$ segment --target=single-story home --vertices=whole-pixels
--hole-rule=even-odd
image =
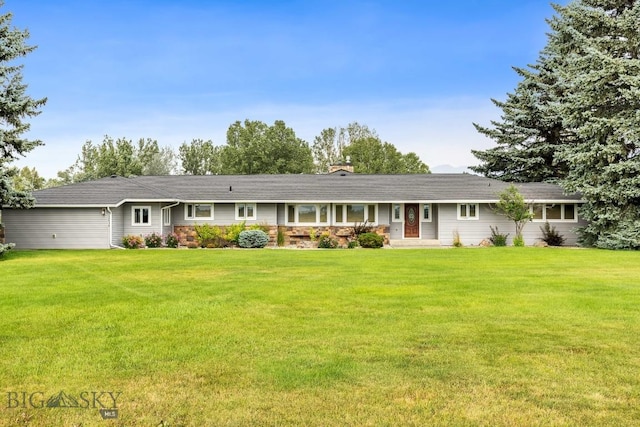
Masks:
[[[384,236],[386,244],[391,246],[414,245],[453,245],[456,234],[463,245],[478,245],[491,235],[490,225],[510,234],[509,242],[515,234],[514,223],[494,210],[499,195],[509,184],[493,179],[467,174],[378,175],[353,174],[339,169],[336,173],[317,175],[240,175],[108,177],[102,179],[35,191],[35,207],[27,210],[2,208],[6,242],[15,242],[18,248],[111,248],[121,246],[122,236],[177,233],[182,245],[193,245],[193,229],[195,224],[229,225],[246,221],[246,225],[257,224],[268,226],[273,245],[279,229],[285,236],[285,243],[294,245],[308,239],[311,232],[329,232],[343,243],[355,225],[366,221],[374,226],[374,231]],[[534,220],[524,227],[525,244],[534,245],[543,236],[540,227],[547,221],[566,238],[566,245],[577,245],[576,228],[586,224],[579,216],[580,195],[565,195],[559,186],[546,183],[528,183],[516,185],[534,213]]]

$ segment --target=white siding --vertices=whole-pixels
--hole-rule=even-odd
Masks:
[[[100,249],[109,248],[109,224],[108,213],[102,214],[102,208],[36,208],[38,209],[18,210],[7,209],[3,210],[3,222],[5,226],[5,241],[16,243],[16,248],[27,249]]]

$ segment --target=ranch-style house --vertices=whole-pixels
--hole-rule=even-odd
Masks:
[[[240,175],[108,177],[102,179],[35,191],[35,207],[30,209],[2,208],[5,242],[15,242],[17,248],[46,249],[120,248],[123,236],[176,233],[183,246],[195,246],[193,225],[205,223],[224,226],[245,221],[246,225],[259,224],[268,227],[272,246],[276,244],[277,231],[284,233],[286,245],[300,245],[309,240],[311,232],[328,232],[344,245],[354,226],[367,221],[389,246],[452,246],[457,235],[463,245],[478,245],[491,235],[490,226],[498,227],[501,233],[510,233],[509,242],[515,233],[514,223],[494,210],[499,195],[510,184],[470,174],[372,175],[353,174],[339,168],[335,173],[316,175]],[[524,227],[525,244],[534,245],[543,236],[539,227],[548,221],[566,240],[567,245],[577,245],[576,228],[586,224],[579,217],[580,195],[565,195],[559,186],[546,183],[516,184],[534,213],[534,220]]]

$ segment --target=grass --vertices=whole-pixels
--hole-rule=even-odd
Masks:
[[[1,425],[65,426],[344,425],[634,425],[640,422],[640,253],[540,248],[447,249],[443,250],[346,250],[324,251],[254,250],[12,251],[0,263],[0,341]],[[35,405],[62,390],[90,408],[33,408],[27,400],[33,392]],[[92,396],[90,392],[117,391],[117,420],[102,420]],[[108,394],[98,400],[108,406]]]

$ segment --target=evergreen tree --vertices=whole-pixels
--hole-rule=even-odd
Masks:
[[[29,46],[25,43],[29,36],[28,30],[19,30],[11,27],[12,14],[8,13],[0,16],[0,163],[0,210],[3,205],[21,208],[32,206],[33,200],[28,189],[21,191],[14,188],[12,175],[14,171],[9,164],[42,144],[40,140],[30,140],[22,137],[31,127],[24,119],[38,115],[42,106],[46,103],[46,98],[34,99],[27,95],[26,91],[27,85],[22,82],[22,65],[15,64],[15,60],[25,56],[34,50],[36,46]],[[0,2],[0,8],[4,3]]]
[[[574,139],[562,145],[557,157],[568,164],[568,173],[563,182],[564,188],[571,192],[580,192],[587,203],[583,206],[582,213],[590,224],[582,230],[582,241],[587,244],[605,248],[640,248],[640,114],[640,0],[583,0],[574,2],[565,7],[555,6],[560,16],[551,21],[550,50],[563,60],[556,71],[559,79],[564,82],[566,92],[559,100],[557,108],[565,127],[575,135]]]
[[[496,140],[498,147],[473,153],[484,163],[471,169],[486,175],[512,181],[540,181],[557,179],[567,192],[580,192],[586,202],[581,210],[582,216],[590,222],[581,232],[582,243],[605,248],[640,248],[640,114],[640,0],[575,0],[566,6],[553,5],[557,13],[549,22],[551,29],[548,42],[535,66],[526,71],[518,70],[523,77],[515,92],[503,103],[495,103],[504,111],[503,122],[493,122],[493,129],[477,126],[478,130]]]
[[[473,155],[481,161],[481,165],[469,167],[470,169],[485,176],[510,182],[532,182],[555,181],[567,175],[567,164],[555,158],[557,149],[569,136],[563,127],[562,120],[553,107],[553,103],[563,91],[552,72],[542,58],[538,63],[528,69],[513,68],[522,78],[513,94],[507,94],[507,100],[503,102],[493,99],[493,103],[503,111],[502,121],[492,121],[492,128],[473,123],[477,130],[495,141],[498,146],[485,150],[472,150]]]

